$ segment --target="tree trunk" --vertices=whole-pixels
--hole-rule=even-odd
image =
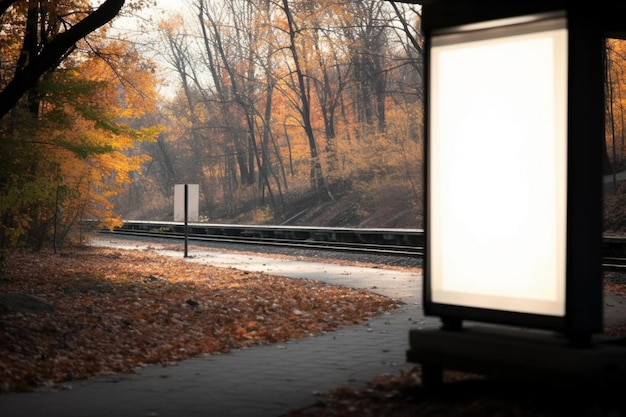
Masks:
[[[311,108],[303,73],[300,63],[295,41],[296,28],[290,8],[288,0],[283,0],[284,11],[288,22],[290,42],[289,48],[293,58],[298,81],[299,95],[301,102],[301,107],[299,110],[302,117],[303,126],[308,139],[311,162],[310,176],[312,189],[321,197],[324,197],[325,182],[321,166],[310,115]]]
[[[77,42],[105,24],[114,18],[124,4],[126,0],[106,0],[94,11],[69,29],[59,34],[43,47],[40,53],[35,56],[30,56],[25,66],[17,71],[12,79],[0,93],[0,119],[16,106],[21,97],[34,86],[43,74],[50,69],[56,67],[74,47]],[[5,6],[3,1],[0,10]]]

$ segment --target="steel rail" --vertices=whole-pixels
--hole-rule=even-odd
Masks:
[[[193,234],[188,234],[189,241],[197,241],[272,246],[326,250],[345,251],[363,253],[372,253],[388,255],[400,255],[423,256],[423,248],[415,246],[387,245],[359,243],[352,243],[328,241],[319,241],[253,237],[242,237],[215,235]],[[104,233],[132,236],[156,238],[177,239],[184,239],[184,234],[175,232],[159,232],[115,229],[113,231],[105,230],[99,232]]]
[[[602,265],[604,270],[607,271],[626,272],[626,257],[604,257]]]
[[[372,253],[384,255],[415,256],[424,256],[424,246],[411,246],[407,245],[346,242],[308,239],[304,240],[291,239],[279,237],[234,236],[209,234],[188,234],[188,241],[227,243],[231,244],[262,245],[279,247],[300,248],[349,252],[358,253]],[[606,255],[602,258],[602,269],[606,271],[626,272],[626,244],[621,239],[605,238],[603,242]],[[184,233],[170,231],[138,230],[118,228],[113,230],[103,229],[99,233],[104,233],[131,236],[155,238],[175,239],[179,240],[184,239]]]

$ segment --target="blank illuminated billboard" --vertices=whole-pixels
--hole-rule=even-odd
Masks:
[[[428,217],[428,276],[433,303],[556,316],[565,316],[567,180],[567,31],[564,18],[545,20],[434,35],[431,40],[429,68]]]

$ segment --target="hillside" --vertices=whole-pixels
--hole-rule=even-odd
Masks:
[[[243,202],[223,202],[213,205],[210,214],[200,209],[201,221],[213,223],[293,225],[327,227],[384,228],[421,228],[423,216],[422,201],[404,185],[371,187],[364,191],[351,189],[337,192],[323,199],[309,191],[293,191],[283,196],[282,204],[277,202],[279,209],[277,214],[259,204],[257,199],[249,199]],[[123,219],[165,221],[173,221],[173,210],[171,201],[160,201],[155,199],[125,212],[120,213]]]
[[[327,227],[384,228],[422,228],[422,211],[421,203],[414,200],[404,187],[387,187],[374,190],[370,193],[348,192],[335,196],[327,201],[320,201],[315,195],[308,193],[298,196],[293,196],[286,202],[287,210],[283,220],[273,218],[273,222],[289,225],[301,225]],[[239,220],[246,220],[245,215]]]

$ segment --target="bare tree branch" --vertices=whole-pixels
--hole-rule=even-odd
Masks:
[[[49,69],[58,64],[75,45],[78,41],[113,19],[117,15],[124,4],[126,0],[106,0],[94,11],[69,29],[58,35],[46,45],[38,56],[32,58],[25,67],[17,72],[13,78],[0,93],[0,119],[16,106],[21,97],[31,88],[35,86],[40,77]],[[0,0],[0,13],[5,11],[15,1],[11,0]]]

